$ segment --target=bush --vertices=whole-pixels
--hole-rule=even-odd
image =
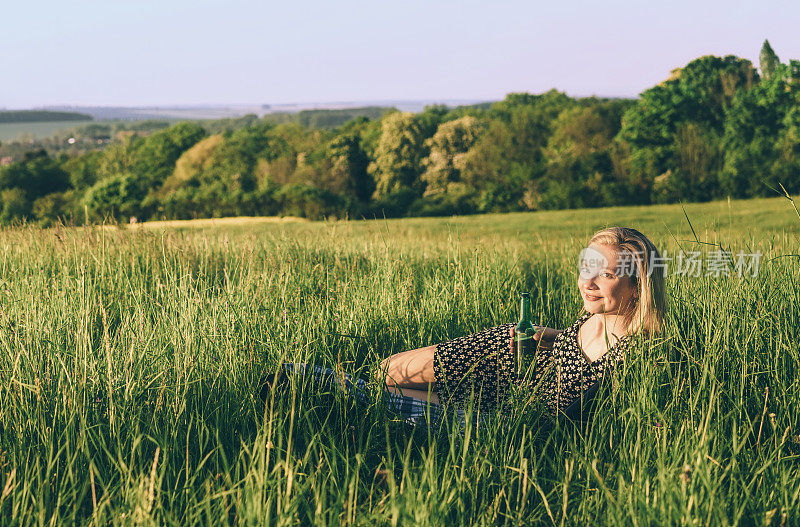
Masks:
[[[52,193],[36,199],[33,203],[32,208],[33,216],[41,226],[46,227],[58,223],[59,219],[67,222],[71,221],[73,215],[74,199],[75,195],[74,191],[59,193]]]
[[[300,184],[283,186],[275,194],[275,198],[279,205],[282,214],[292,216],[303,217],[314,220],[324,219],[325,217],[340,214],[343,209],[344,201],[341,197],[316,187]]]
[[[410,216],[445,216],[467,214],[472,214],[477,212],[477,197],[475,192],[463,186],[441,194],[423,197],[414,201],[409,208],[407,214]],[[451,190],[453,185],[451,182]]]
[[[134,174],[126,173],[107,178],[97,183],[88,190],[84,201],[91,215],[95,218],[103,219],[109,217],[116,219],[121,219],[126,216],[140,216],[142,211],[142,202],[148,193],[143,181]]]
[[[9,224],[20,221],[24,221],[31,213],[29,200],[28,200],[24,191],[18,188],[11,188],[0,191],[0,201],[2,201],[2,211],[0,211],[0,221],[4,224]]]
[[[413,202],[417,199],[418,193],[410,188],[401,188],[383,196],[375,201],[368,207],[364,209],[363,214],[364,218],[400,217],[405,215]]]

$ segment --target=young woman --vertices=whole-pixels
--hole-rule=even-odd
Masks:
[[[386,390],[385,398],[390,407],[411,422],[423,416],[428,409],[433,417],[440,417],[448,407],[461,416],[470,403],[481,412],[496,408],[514,383],[526,381],[536,390],[552,414],[578,415],[586,402],[594,396],[603,378],[625,359],[625,354],[635,334],[658,334],[666,309],[663,266],[654,271],[653,262],[661,263],[659,251],[645,235],[632,228],[612,227],[595,233],[581,255],[578,285],[583,303],[582,313],[572,325],[564,330],[545,328],[533,335],[540,345],[532,375],[526,379],[519,379],[515,370],[514,323],[505,324],[449,341],[392,355],[381,363],[381,372],[385,377]],[[366,382],[317,366],[284,364],[284,372],[308,374],[325,384],[337,384],[360,399],[366,400]]]

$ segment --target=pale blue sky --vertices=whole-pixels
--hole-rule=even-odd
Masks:
[[[512,91],[541,92],[554,87],[571,95],[632,96],[668,77],[670,70],[704,54],[733,54],[756,61],[763,40],[767,37],[783,62],[800,57],[800,3],[787,1],[569,1],[394,1],[372,0],[249,2],[242,0],[73,0],[17,1],[1,9],[0,40],[4,70],[0,84],[0,107],[14,108],[56,104],[109,105],[245,104],[403,99],[498,99]]]

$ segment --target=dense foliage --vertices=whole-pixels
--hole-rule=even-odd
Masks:
[[[541,94],[513,93],[497,103],[453,108],[432,106],[417,114],[376,108],[314,111],[262,118],[252,115],[235,119],[111,131],[92,124],[95,135],[88,142],[71,140],[71,149],[17,152],[13,163],[0,170],[1,221],[73,222],[137,219],[181,219],[238,215],[295,215],[311,218],[439,215],[693,201],[774,195],[782,186],[790,193],[800,192],[800,60],[783,64],[766,41],[760,55],[760,74],[750,61],[733,56],[704,56],[672,72],[671,78],[643,92],[637,100],[573,98],[554,90]]]

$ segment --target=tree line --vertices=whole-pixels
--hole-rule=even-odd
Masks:
[[[782,63],[765,41],[757,70],[750,61],[734,56],[703,56],[672,72],[667,80],[643,92],[638,99],[573,98],[554,90],[542,94],[512,93],[496,103],[452,108],[433,105],[418,113],[376,110],[375,116],[361,116],[329,129],[331,114],[318,120],[319,127],[250,117],[213,123],[182,122],[151,133],[130,132],[97,149],[77,154],[28,151],[21,159],[0,169],[0,222],[77,223],[110,220],[182,219],[244,215],[291,215],[314,219],[465,214],[690,201],[775,195],[782,185],[789,193],[800,193],[800,60]]]
[[[12,111],[0,111],[0,123],[17,123],[40,122],[63,121],[78,121],[93,120],[92,116],[87,114],[71,112],[40,110],[16,110]]]

